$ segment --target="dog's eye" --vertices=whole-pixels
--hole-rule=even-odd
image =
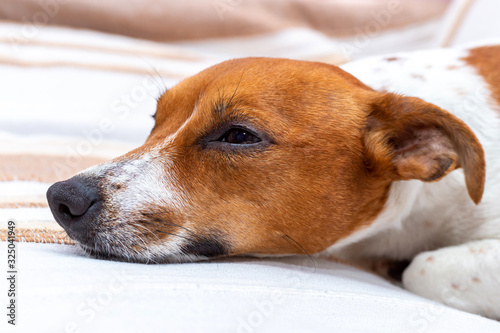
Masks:
[[[229,130],[224,134],[220,137],[218,141],[224,142],[232,144],[251,144],[256,143],[262,140],[249,131],[245,129],[239,128],[233,128]]]

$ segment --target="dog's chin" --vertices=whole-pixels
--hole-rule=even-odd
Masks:
[[[95,259],[132,263],[151,264],[163,264],[182,263],[186,263],[202,261],[206,261],[212,258],[191,254],[177,253],[153,253],[146,251],[143,253],[131,253],[127,250],[123,250],[113,251],[107,248],[106,249],[97,245],[91,247],[80,242],[76,242],[80,249],[88,256]]]

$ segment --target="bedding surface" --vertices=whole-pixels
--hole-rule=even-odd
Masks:
[[[407,292],[373,275],[339,263],[321,260],[312,261],[309,257],[284,258],[275,260],[243,259],[200,263],[149,265],[103,261],[85,257],[72,246],[52,244],[18,243],[18,325],[13,329],[7,326],[4,318],[0,323],[0,330],[5,333],[4,326],[11,332],[218,332],[382,332],[465,332],[499,332],[500,323],[446,307]],[[6,242],[0,242],[0,258],[6,258]],[[0,290],[7,290],[6,281],[1,279]]]

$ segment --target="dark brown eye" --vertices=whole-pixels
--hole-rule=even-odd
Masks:
[[[232,144],[251,144],[256,143],[261,141],[262,140],[255,135],[247,130],[239,128],[233,128],[229,130],[221,137],[220,137],[218,141],[224,142]]]

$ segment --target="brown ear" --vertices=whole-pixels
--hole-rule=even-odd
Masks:
[[[485,172],[485,161],[482,147],[474,134],[466,124],[451,114],[434,105],[413,97],[405,97],[389,93],[378,95],[371,106],[371,111],[368,117],[364,139],[369,164],[373,171],[386,175],[393,180],[403,180],[416,179],[426,182],[438,181],[453,170],[462,167],[464,171],[466,184],[470,197],[477,205],[480,201],[484,190]]]

